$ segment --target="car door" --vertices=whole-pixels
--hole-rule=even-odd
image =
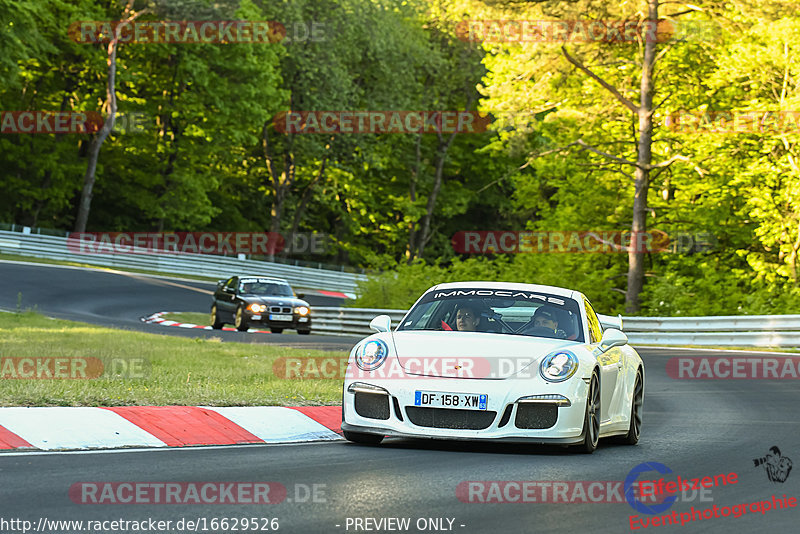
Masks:
[[[234,276],[227,281],[222,287],[218,299],[218,310],[222,312],[226,317],[232,318],[235,312],[236,306],[235,297],[236,299],[236,289],[238,282],[238,277]]]
[[[619,347],[614,347],[596,357],[600,368],[601,404],[601,422],[609,420],[614,412],[615,393],[622,364],[623,353]],[[584,302],[590,337],[590,343],[598,345],[602,337],[602,329],[596,314],[588,300],[584,296]]]

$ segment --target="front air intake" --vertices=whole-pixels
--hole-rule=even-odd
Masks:
[[[478,430],[488,428],[496,418],[497,412],[491,411],[469,410],[436,408],[408,406],[406,412],[410,421],[414,424],[422,427],[456,429]]]
[[[372,419],[385,420],[389,419],[390,415],[389,400],[389,396],[384,394],[367,393],[358,390],[355,394],[355,410],[357,414],[363,417]]]
[[[553,403],[528,403],[522,402],[517,404],[517,408],[514,426],[521,429],[543,429],[550,428],[556,424],[558,416],[558,406]]]

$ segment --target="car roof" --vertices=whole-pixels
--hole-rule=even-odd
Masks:
[[[468,281],[464,282],[455,282],[439,284],[429,289],[428,291],[437,290],[465,288],[477,288],[511,290],[518,290],[545,293],[570,298],[576,300],[580,300],[581,293],[576,291],[560,287],[543,285],[506,282],[476,281]]]

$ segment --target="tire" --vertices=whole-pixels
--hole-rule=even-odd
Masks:
[[[382,441],[384,437],[380,435],[356,432],[347,431],[343,431],[343,434],[346,439],[352,442],[362,444],[377,445]]]
[[[643,397],[643,384],[641,368],[637,372],[634,388],[631,409],[629,432],[626,435],[621,437],[620,442],[629,445],[635,445],[638,443],[640,436],[642,421]]]
[[[280,334],[282,333],[284,329],[282,328],[278,328],[270,327],[270,332],[276,334]]]
[[[589,386],[589,390],[587,395],[585,416],[583,428],[584,440],[576,449],[580,452],[590,454],[594,452],[597,447],[599,439],[600,415],[600,389],[599,378],[596,370],[592,375]]]
[[[309,335],[311,331],[310,329],[303,330],[299,330],[298,328],[297,333],[300,335]]]
[[[249,325],[245,316],[243,306],[238,306],[234,319],[234,326],[240,331],[244,332],[249,329]]]
[[[218,320],[218,316],[216,303],[211,308],[211,317],[210,321],[213,329],[221,329],[225,323]]]

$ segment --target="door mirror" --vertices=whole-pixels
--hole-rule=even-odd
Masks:
[[[614,347],[625,345],[629,342],[626,334],[619,330],[614,328],[608,328],[603,332],[603,336],[599,344],[600,351],[604,352]]]
[[[303,299],[305,296],[305,294],[303,293],[296,293],[296,297],[300,299]]]
[[[369,327],[376,332],[389,332],[391,327],[391,317],[388,315],[380,315],[371,320]]]

